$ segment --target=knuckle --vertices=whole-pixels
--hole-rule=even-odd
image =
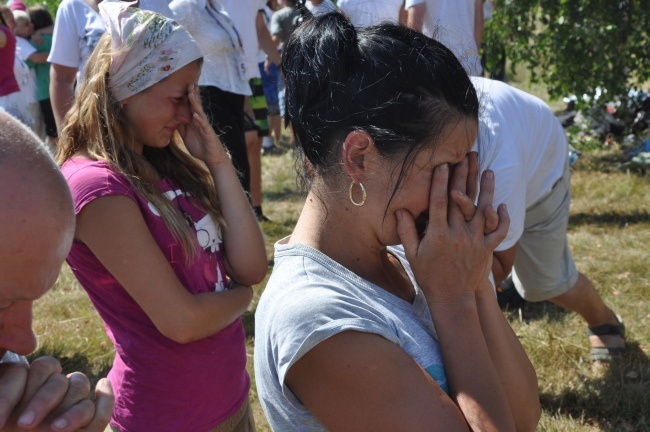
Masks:
[[[87,398],[90,394],[91,390],[91,386],[89,381],[85,375],[78,372],[76,372],[69,375],[69,388],[68,393],[74,395],[78,395],[82,398]]]
[[[45,357],[40,357],[33,361],[30,366],[30,373],[35,373],[49,375],[57,373],[61,371],[61,366],[59,362],[54,358],[49,356],[43,356]]]
[[[89,400],[85,400],[80,402],[65,412],[65,414],[61,417],[65,417],[69,424],[76,428],[75,429],[83,427],[90,424],[93,419],[95,411],[95,407],[93,403]]]

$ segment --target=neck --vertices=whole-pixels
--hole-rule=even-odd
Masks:
[[[347,196],[333,195],[330,191],[319,194],[312,189],[308,195],[304,206],[289,243],[301,243],[320,251],[360,277],[407,301],[413,301],[414,291],[411,283],[398,260],[388,253],[386,246],[382,244],[372,230],[372,225],[363,219],[364,211],[348,202]]]

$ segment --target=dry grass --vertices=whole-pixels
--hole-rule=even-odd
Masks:
[[[617,365],[597,370],[593,369],[588,359],[588,345],[584,326],[579,318],[547,303],[529,305],[519,310],[505,312],[537,370],[543,412],[538,431],[637,431],[650,430],[650,364],[648,357],[650,334],[650,311],[647,306],[650,283],[650,208],[650,178],[624,172],[605,172],[606,162],[614,156],[611,151],[583,155],[573,175],[573,202],[569,233],[570,241],[578,267],[590,277],[606,302],[622,315],[628,328],[630,350]],[[35,307],[35,327],[41,345],[35,355],[51,354],[62,358],[66,371],[81,370],[95,379],[106,375],[113,359],[113,348],[105,335],[102,324],[84,292],[66,267],[56,285]],[[273,222],[263,223],[268,252],[272,253],[272,243],[290,233],[302,206],[302,194],[296,191],[292,157],[290,153],[264,158],[265,212]],[[248,336],[249,372],[253,375],[252,367],[254,319],[253,312],[265,285],[266,281],[255,288],[256,296],[244,320]],[[259,404],[253,379],[251,397],[259,429],[266,432],[269,428]]]

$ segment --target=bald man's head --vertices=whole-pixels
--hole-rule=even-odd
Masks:
[[[31,302],[44,294],[55,282],[62,264],[70,249],[74,234],[74,213],[71,195],[66,182],[57,166],[38,137],[10,115],[0,112],[0,357],[7,350],[26,355],[36,347],[31,327]]]

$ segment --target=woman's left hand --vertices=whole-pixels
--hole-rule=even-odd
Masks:
[[[496,230],[499,222],[498,214],[490,204],[479,210],[474,204],[478,194],[478,183],[479,173],[478,154],[475,152],[470,152],[464,160],[454,168],[450,181],[450,197],[456,204],[464,216],[466,221],[470,221],[477,210],[483,211],[486,220],[484,234],[490,234]]]
[[[229,161],[229,156],[208,120],[207,116],[202,107],[198,92],[198,86],[194,84],[188,85],[188,97],[192,119],[183,132],[179,131],[186,147],[192,156],[204,162],[208,167],[212,166],[216,166]]]

